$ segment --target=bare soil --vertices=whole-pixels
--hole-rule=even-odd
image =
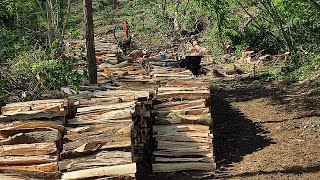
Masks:
[[[212,178],[219,179],[297,179],[315,180],[320,179],[320,141],[319,86],[304,87],[299,85],[285,86],[276,82],[263,84],[256,84],[249,80],[240,81],[238,80],[232,80],[212,84],[216,85],[213,91],[212,102],[214,125],[215,151],[218,168]]]

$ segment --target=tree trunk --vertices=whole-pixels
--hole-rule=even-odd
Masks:
[[[288,34],[285,30],[283,26],[283,21],[280,16],[277,10],[274,6],[273,2],[269,0],[260,0],[260,2],[265,9],[269,14],[272,19],[273,19],[275,26],[277,26],[278,30],[280,33],[283,39],[287,50],[291,52],[293,51],[294,47],[293,43],[291,40],[291,34]]]
[[[54,32],[52,24],[52,4],[51,0],[47,0],[46,2],[47,18],[47,26],[48,40],[49,46],[50,46],[54,39]]]
[[[64,35],[66,30],[66,27],[68,23],[71,9],[71,1],[73,0],[68,0],[68,5],[67,12],[64,24],[63,25],[63,26],[61,34],[61,39],[60,37],[61,41],[64,39]]]
[[[93,17],[92,12],[92,0],[84,0],[84,17],[85,21],[86,39],[87,59],[88,64],[88,68],[89,80],[90,84],[97,84],[97,70],[95,56],[94,37]]]
[[[179,30],[179,19],[178,21],[179,15],[178,17],[179,13],[180,0],[177,0],[175,4],[175,8],[174,23],[174,28],[175,32],[178,32]]]

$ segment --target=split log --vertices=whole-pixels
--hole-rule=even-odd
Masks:
[[[58,162],[58,156],[54,155],[40,155],[36,156],[0,156],[0,166],[5,165],[32,165],[41,164],[45,163]]]
[[[59,171],[51,172],[46,172],[28,171],[23,170],[5,169],[0,169],[0,179],[11,180],[17,180],[17,179],[21,180],[40,179],[61,179],[61,175],[62,175]],[[3,177],[5,178],[2,178]]]
[[[157,136],[156,139],[157,137],[156,141],[159,143],[161,143],[161,141],[165,141],[178,142],[182,142],[187,143],[192,142],[203,143],[212,142],[212,141],[211,137],[207,136],[209,137],[198,137],[190,136],[176,135],[178,136],[174,136],[174,138],[170,136]]]
[[[63,108],[62,110],[59,105],[50,106],[49,104],[49,106],[45,108],[40,110],[24,111],[7,111],[3,112],[2,116],[0,116],[0,121],[22,120],[35,119],[42,118],[46,118],[50,119],[56,117],[64,117],[67,115]]]
[[[11,173],[7,173],[5,174],[0,174],[0,179],[7,180],[29,180],[29,178],[27,177],[23,177],[22,175],[18,174]]]
[[[61,114],[57,113],[60,112],[65,111],[65,115],[64,116],[66,115],[70,117],[74,117],[76,111],[76,107],[74,105],[74,100],[72,99],[52,99],[48,100],[39,100],[33,101],[23,102],[8,104],[2,108],[2,115],[9,116],[14,116],[10,118],[24,120],[28,119],[43,118],[50,118],[63,116],[62,112]],[[32,117],[26,117],[20,116],[24,114],[29,115],[35,115]],[[46,117],[43,113],[44,112],[50,112],[53,114],[48,114]]]
[[[125,102],[127,103],[122,103],[107,105],[102,105],[87,107],[80,108],[79,107],[78,112],[79,116],[81,114],[96,113],[100,113],[104,112],[117,110],[130,108],[134,108],[135,106],[135,102]]]
[[[132,161],[131,152],[113,151],[103,151],[95,155],[91,155],[72,159],[67,159],[60,162],[59,163],[59,170],[65,170],[72,171],[91,168],[101,166],[111,166],[125,164],[130,164]]]
[[[153,172],[173,172],[190,170],[209,171],[215,171],[216,167],[217,166],[213,163],[195,162],[187,162],[185,163],[161,163],[153,164],[152,166]]]
[[[98,124],[106,126],[121,125],[130,125],[132,122],[131,116],[130,118],[112,119],[101,121],[99,119],[95,120],[86,120],[82,118],[81,119],[79,118],[73,119],[68,121],[70,126],[77,126],[94,125],[98,125]]]
[[[209,136],[210,136],[209,132],[169,132],[165,134],[157,134],[153,136],[155,137],[159,137],[170,136],[174,137],[178,136],[191,137],[196,137],[205,138]]]
[[[157,114],[156,115],[158,119],[165,117],[170,116],[170,113],[172,117],[176,116],[173,114],[186,115],[199,115],[208,114],[210,112],[209,108],[202,108],[192,109],[186,108],[188,109],[176,110],[163,110],[165,111],[160,110],[156,111]]]
[[[214,163],[214,160],[213,159],[208,157],[194,158],[173,158],[159,157],[155,157],[155,162],[165,163],[165,162],[169,163],[168,162],[172,163],[179,162],[203,162]]]
[[[203,90],[207,90],[209,89],[205,86],[201,87],[202,86],[195,86],[193,87],[160,87],[157,89],[158,93],[170,92],[175,91],[194,91]]]
[[[69,180],[91,178],[111,176],[110,177],[116,176],[120,176],[127,175],[133,177],[136,172],[136,164],[134,163],[131,164],[121,165],[114,166],[110,166],[97,168],[82,170],[71,172],[69,172],[63,173],[62,178],[62,180]]]
[[[4,145],[0,146],[0,156],[15,155],[27,156],[38,155],[46,155],[55,153],[57,150],[56,144],[54,143],[36,143],[32,144],[26,144],[8,145]]]
[[[108,137],[110,138],[100,139],[101,138],[97,139],[92,138],[92,140],[87,140],[84,142],[75,141],[77,142],[71,142],[64,144],[64,148],[62,152],[62,157],[66,157],[69,155],[73,157],[77,156],[91,152],[96,152],[96,151],[112,149],[125,150],[130,150],[131,148],[131,138],[129,137]]]
[[[162,99],[173,99],[190,100],[203,99],[207,99],[209,97],[210,93],[209,91],[203,90],[201,91],[180,91],[166,92],[157,94],[157,99],[161,100]]]
[[[164,141],[159,141],[156,146],[158,150],[175,149],[191,148],[196,147],[210,147],[212,144],[212,142],[201,142],[203,143],[196,142],[192,142],[184,143],[186,142]]]
[[[53,162],[55,163],[50,163],[37,165],[23,166],[0,166],[0,169],[3,170],[18,170],[27,171],[44,172],[54,172],[58,171],[58,166],[57,162]]]
[[[158,156],[165,156],[174,157],[191,156],[211,156],[212,151],[212,147],[210,146],[195,146],[197,147],[187,148],[171,149],[161,150],[157,150],[153,152],[153,155]]]
[[[185,115],[178,113],[171,113],[166,117],[160,118],[156,120],[155,124],[157,125],[174,124],[195,124],[211,126],[212,124],[212,118],[210,113],[205,114],[201,115]]]
[[[118,97],[111,97],[109,98],[92,98],[88,100],[86,99],[80,100],[80,106],[82,107],[86,107],[92,105],[112,104],[121,103],[121,99]]]
[[[128,124],[108,124],[107,126],[101,125],[82,126],[81,127],[73,128],[67,128],[67,131],[68,133],[66,137],[70,137],[70,135],[75,135],[89,132],[102,131],[115,131],[113,130],[119,131],[124,128],[128,127]]]
[[[65,130],[64,126],[60,125],[57,125],[53,122],[40,122],[36,121],[32,122],[33,121],[27,122],[27,123],[23,121],[24,122],[15,122],[11,124],[8,124],[5,128],[1,129],[0,130],[0,135],[2,131],[11,131],[23,129],[27,129],[42,128],[49,128],[56,129],[63,133]]]
[[[205,108],[205,104],[206,100],[204,99],[199,99],[201,100],[189,101],[184,101],[170,102],[164,103],[157,105],[154,106],[154,109],[157,110],[165,111],[166,110],[178,110],[185,109],[190,108],[188,109],[195,108]]]
[[[192,75],[190,74],[153,74],[154,77],[172,77],[179,78],[188,77],[192,77]]]
[[[115,91],[103,91],[95,92],[94,95],[96,97],[120,97],[120,98],[124,96],[134,97],[135,100],[140,99],[149,99],[150,97],[150,92],[148,91],[131,91],[121,90],[117,90]]]
[[[119,120],[117,124],[124,123],[126,123],[125,120],[131,119],[134,109],[132,108],[126,108],[128,109],[110,111],[105,113],[96,115],[94,114],[88,114],[80,116],[74,119],[68,120],[68,124],[71,125],[82,125],[93,124],[91,125],[98,124],[106,124],[112,122],[112,120]]]
[[[38,127],[40,128],[36,127],[38,128],[29,128],[13,129],[1,129],[0,132],[0,136],[3,138],[9,138],[10,136],[14,136],[20,133],[28,133],[32,132],[47,131],[58,131],[55,129],[44,127]]]
[[[0,145],[5,145],[24,144],[40,143],[45,142],[55,142],[59,141],[61,137],[59,131],[55,130],[56,131],[51,130],[53,131],[43,131],[24,133],[20,133],[0,141]]]
[[[208,126],[200,125],[155,125],[157,126],[153,126],[153,132],[159,135],[164,135],[168,133],[183,132],[197,132],[208,133],[210,131]]]

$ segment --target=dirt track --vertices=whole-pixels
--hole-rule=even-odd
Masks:
[[[212,103],[214,113],[214,129],[216,161],[219,168],[213,177],[220,179],[306,179],[311,180],[316,179],[320,179],[320,118],[317,112],[319,102],[318,95],[319,91],[301,88],[284,87],[280,85],[253,85],[248,82],[241,82],[232,81],[223,83],[219,90],[215,90]],[[309,91],[309,93],[301,93]]]

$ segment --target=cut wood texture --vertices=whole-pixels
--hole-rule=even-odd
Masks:
[[[30,144],[32,143],[51,142],[57,142],[61,139],[59,131],[55,130],[57,131],[43,131],[24,133],[20,133],[2,140],[0,141],[0,145],[7,145],[22,144],[26,143]]]
[[[76,108],[74,105],[74,100],[70,99],[54,99],[52,100],[43,100],[24,102],[8,104],[2,108],[1,113],[2,111],[2,116],[0,117],[0,121],[23,120],[43,118],[47,118],[49,119],[57,117],[64,117],[66,116],[73,117],[75,116]]]
[[[210,109],[206,107],[210,94],[207,88],[207,84],[203,84],[202,80],[198,80],[182,71],[171,71],[168,69],[157,69],[154,76],[159,79],[161,84],[165,84],[168,85],[157,89],[156,99],[162,103],[154,106],[153,114],[155,115],[155,124],[153,127],[153,136],[155,139],[155,145],[153,153],[154,161],[152,168],[153,172],[170,172],[196,170],[203,171],[215,171],[212,136],[211,131],[212,121]],[[183,78],[189,78],[189,81],[183,81]],[[162,78],[167,76],[167,79]]]
[[[131,97],[135,100],[142,99],[142,98],[147,99],[149,99],[150,93],[149,91],[130,91],[122,90],[118,90],[116,91],[99,91],[94,93],[94,97],[120,97],[121,99],[125,97]]]
[[[56,162],[58,161],[58,156],[54,155],[40,155],[36,156],[0,156],[0,166],[3,165],[31,165],[47,163]]]
[[[64,137],[63,141],[64,143],[61,155],[62,160],[59,164],[59,169],[64,172],[62,179],[83,179],[103,177],[107,178],[116,178],[122,176],[134,177],[136,172],[136,166],[133,162],[132,152],[134,151],[132,142],[133,117],[138,99],[149,99],[149,91],[135,91],[111,90],[109,91],[95,91],[93,97],[90,101],[84,101],[80,101],[80,107],[76,118],[68,120],[67,128],[67,133]],[[91,102],[96,102],[100,105],[97,105]],[[86,103],[82,106],[81,102]]]
[[[152,166],[153,172],[173,172],[191,170],[210,171],[214,171],[216,167],[217,166],[213,163],[195,162],[188,162],[186,163],[161,163],[153,164]]]
[[[58,167],[57,162],[53,162],[55,163],[50,163],[37,165],[27,166],[0,166],[0,169],[5,170],[18,170],[27,171],[44,172],[53,172],[58,171]]]
[[[94,106],[79,108],[78,111],[78,115],[84,114],[95,113],[105,113],[105,112],[117,110],[129,108],[134,108],[135,106],[135,102],[133,101],[134,102],[130,102],[114,104],[106,105]]]
[[[84,156],[77,158],[63,160],[63,161],[59,162],[59,169],[62,170],[74,171],[79,170],[97,167],[118,165],[129,164],[133,161],[132,160],[131,152],[113,151],[103,151],[99,153],[94,155]]]
[[[57,150],[56,144],[54,143],[36,143],[32,144],[24,144],[8,145],[4,145],[0,146],[0,156],[15,155],[27,156],[38,155],[45,155],[55,153]]]
[[[108,177],[121,176],[125,176],[134,177],[134,175],[136,172],[136,165],[135,163],[131,163],[131,164],[122,165],[112,166],[101,167],[97,168],[82,170],[70,172],[63,173],[62,178],[62,180],[70,180],[91,178],[102,177]]]
[[[165,103],[160,104],[156,105],[154,105],[154,109],[157,110],[163,110],[161,111],[170,110],[177,110],[191,108],[205,108],[205,99],[199,99],[201,100],[189,101],[177,101]]]
[[[56,117],[64,117],[67,115],[65,110],[60,108],[60,105],[50,105],[43,109],[39,110],[29,110],[21,111],[23,110],[11,111],[6,111],[1,114],[4,116],[0,117],[0,121],[22,120],[34,119],[43,118],[48,118],[48,119]]]
[[[57,125],[56,123],[49,121],[31,121],[27,122],[23,121],[24,122],[18,121],[15,122],[7,125],[1,129],[0,128],[0,132],[3,131],[10,131],[22,129],[26,129],[43,128],[49,128],[56,129],[63,133],[65,130],[64,126],[60,125]]]
[[[157,99],[161,100],[166,99],[173,99],[186,100],[190,100],[205,99],[209,97],[210,93],[208,90],[202,90],[200,91],[172,91],[168,92],[160,93],[157,94]]]

